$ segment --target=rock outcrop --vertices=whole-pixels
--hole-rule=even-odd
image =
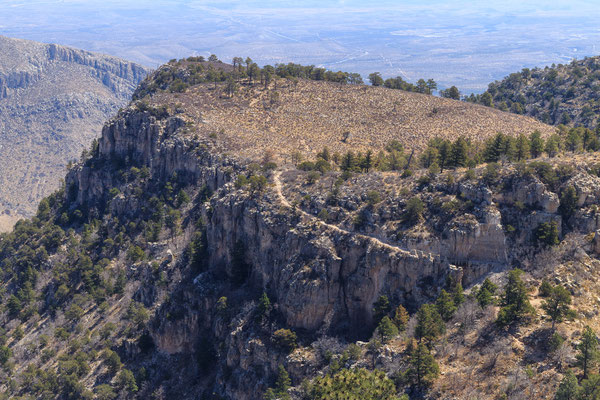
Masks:
[[[499,201],[503,203],[509,202],[513,204],[521,205],[541,210],[548,213],[557,213],[560,202],[557,194],[550,191],[547,188],[537,177],[530,176],[513,182],[510,192],[506,192],[501,196],[497,196]]]

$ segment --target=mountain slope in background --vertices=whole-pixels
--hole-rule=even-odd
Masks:
[[[82,151],[99,133],[103,123],[121,107],[126,104],[136,86],[149,71],[144,67],[112,57],[96,54],[52,44],[44,44],[0,36],[0,171],[0,230],[8,230],[18,218],[32,215],[39,201],[57,188],[68,161],[79,157]]]
[[[579,61],[575,60],[568,64],[559,64],[544,68],[524,69],[520,72],[514,73],[498,82],[491,83],[486,91],[480,96],[473,96],[468,99],[489,106],[519,114],[525,114],[538,119],[543,122],[554,125],[563,124],[581,125],[589,129],[600,129],[600,57],[590,57]]]

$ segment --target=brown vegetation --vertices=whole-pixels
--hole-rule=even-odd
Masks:
[[[554,132],[554,128],[531,119],[463,102],[385,88],[312,81],[279,79],[266,90],[261,86],[240,85],[238,92],[230,99],[224,94],[222,85],[215,90],[212,84],[198,85],[174,96],[166,93],[157,93],[152,101],[158,104],[170,103],[172,108],[183,107],[187,115],[193,117],[197,132],[202,135],[210,135],[234,155],[260,160],[265,149],[271,149],[288,162],[293,151],[301,151],[305,156],[313,155],[327,146],[332,152],[341,152],[383,148],[392,140],[398,140],[410,151],[424,149],[428,141],[435,137],[454,139],[461,135],[474,141],[482,141],[500,132],[513,136],[523,133],[528,134],[538,129],[544,137]]]

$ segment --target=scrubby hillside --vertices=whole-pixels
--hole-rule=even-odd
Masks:
[[[216,140],[237,156],[257,159],[262,157],[261,153],[270,150],[289,160],[294,152],[313,155],[327,146],[332,152],[344,153],[349,150],[381,150],[392,140],[400,141],[408,150],[423,150],[430,139],[438,137],[454,140],[461,135],[478,143],[500,132],[510,136],[539,130],[545,137],[553,132],[552,128],[529,118],[521,117],[471,104],[422,94],[384,88],[311,79],[298,79],[285,70],[279,72],[289,79],[279,79],[266,90],[263,84],[245,85],[234,84],[236,94],[232,97],[208,84],[195,86],[175,95],[171,92],[187,82],[195,82],[208,74],[209,63],[192,63],[184,61],[163,67],[157,74],[167,91],[154,94],[153,101],[185,112],[193,121],[200,134],[217,136]],[[138,93],[146,93],[144,84]],[[213,64],[215,71],[222,67]]]
[[[543,68],[524,69],[520,72],[511,74],[501,81],[490,84],[488,90],[478,97],[471,96],[469,100],[499,109],[530,116],[548,124],[556,125],[561,124],[578,126],[580,125],[593,130],[600,128],[600,57],[592,57],[581,60],[575,60],[568,64],[561,64]]]
[[[127,104],[134,89],[149,71],[143,67],[114,58],[59,46],[0,37],[0,159],[0,231],[9,230],[17,219],[32,216],[40,200],[57,189],[69,161],[78,159],[83,149],[88,147],[91,140],[99,135],[103,123],[121,107]]]
[[[550,135],[515,130],[516,137],[490,132],[487,141],[435,138],[436,124],[430,123],[430,136],[416,140],[396,133],[385,137],[346,116],[358,112],[360,99],[362,115],[378,115],[383,99],[405,99],[405,103],[446,104],[453,110],[500,112],[419,95],[326,82],[282,79],[267,69],[248,76],[246,69],[188,60],[163,67],[141,85],[134,102],[106,124],[101,137],[67,175],[63,189],[41,202],[36,216],[0,238],[1,295],[0,388],[6,398],[256,399],[403,398],[552,398],[565,373],[573,367],[584,386],[593,385],[597,370],[577,368],[574,344],[594,334],[581,335],[586,324],[597,330],[595,294],[599,246],[597,207],[600,202],[599,155],[563,152],[569,132],[551,134],[550,128],[515,115],[507,119]],[[332,98],[346,105],[327,117],[319,116],[318,105],[333,111]],[[558,301],[558,312],[542,304],[542,298]],[[344,127],[329,123],[333,114]],[[378,118],[377,126],[395,126]],[[339,128],[331,138],[326,131]]]

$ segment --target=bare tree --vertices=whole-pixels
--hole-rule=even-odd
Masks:
[[[486,347],[483,352],[484,357],[484,361],[482,365],[482,369],[488,373],[491,373],[496,367],[496,366],[501,359],[505,357],[509,350],[510,349],[508,341],[505,339],[498,339],[498,340]]]
[[[559,371],[562,371],[564,367],[572,364],[575,360],[575,355],[573,349],[571,345],[565,341],[561,345],[553,354],[552,357],[553,360],[557,365]]]

